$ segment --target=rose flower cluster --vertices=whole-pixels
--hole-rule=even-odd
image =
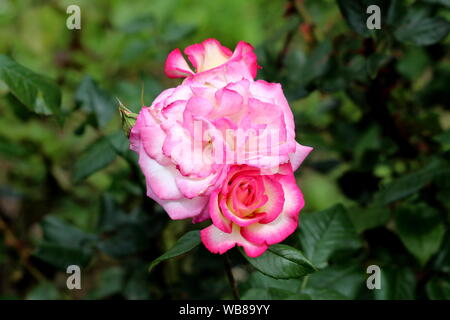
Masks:
[[[300,145],[295,140],[295,125],[293,115],[280,84],[255,79],[259,67],[252,45],[240,41],[233,52],[214,39],[208,39],[201,43],[189,46],[183,51],[190,64],[186,60],[178,48],[169,53],[165,66],[165,74],[171,78],[185,78],[179,86],[165,90],[154,100],[151,106],[142,108],[130,133],[130,148],[138,154],[140,167],[145,175],[148,196],[160,204],[172,219],[182,219],[191,218],[194,223],[210,220],[212,224],[201,231],[201,240],[209,251],[222,254],[236,245],[241,246],[249,257],[258,257],[271,245],[282,241],[296,230],[298,222],[298,215],[304,204],[302,194],[296,183],[294,172],[313,148]]]

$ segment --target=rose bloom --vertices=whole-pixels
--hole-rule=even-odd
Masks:
[[[236,245],[243,247],[247,255],[251,257],[256,257],[260,255],[271,245],[282,241],[296,230],[298,222],[298,215],[304,204],[302,193],[296,184],[291,165],[288,163],[281,166],[279,173],[272,175],[261,175],[261,169],[245,165],[232,166],[222,187],[210,193],[209,211],[213,224],[201,231],[201,239],[207,249],[214,253],[222,254]]]
[[[165,71],[169,77],[186,77],[180,86],[163,91],[153,102],[150,107],[143,107],[130,134],[131,149],[138,153],[140,166],[146,178],[147,195],[159,203],[173,219],[193,218],[194,223],[209,218],[209,197],[213,191],[221,187],[228,175],[231,166],[238,164],[247,165],[264,170],[276,170],[277,166],[290,162],[294,171],[312,149],[295,142],[295,126],[293,116],[280,84],[254,80],[258,67],[252,45],[240,41],[233,52],[222,46],[217,40],[209,39],[202,43],[189,46],[184,52],[195,69],[195,73],[189,66],[178,48],[170,53],[166,62]]]

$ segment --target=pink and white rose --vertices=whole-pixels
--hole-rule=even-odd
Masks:
[[[259,168],[248,166],[232,166],[222,187],[212,192],[210,196],[209,211],[213,224],[201,231],[201,239],[207,249],[214,253],[223,253],[237,245],[243,247],[247,255],[251,257],[256,257],[260,255],[271,245],[282,241],[295,231],[298,223],[298,215],[304,204],[302,193],[296,184],[291,165],[287,163],[282,165],[279,172],[273,175],[263,175]]]
[[[202,221],[210,217],[210,197],[223,187],[224,182],[237,165],[247,165],[263,171],[270,170],[275,171],[281,165],[289,163],[294,172],[312,149],[301,145],[295,141],[295,126],[292,112],[284,95],[280,84],[270,83],[260,80],[254,81],[258,67],[252,46],[240,41],[233,53],[221,45],[217,40],[209,39],[200,44],[189,46],[184,52],[195,69],[194,73],[178,49],[171,52],[167,60],[165,70],[168,77],[186,77],[180,86],[163,91],[149,107],[143,107],[130,134],[131,149],[138,153],[140,166],[145,176],[147,185],[147,195],[159,203],[173,219],[193,218],[194,222]]]

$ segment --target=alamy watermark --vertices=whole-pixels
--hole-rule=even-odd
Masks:
[[[194,120],[190,128],[180,128],[171,130],[163,148],[164,154],[169,157],[185,163],[189,163],[194,166],[202,165],[225,164],[244,164],[267,168],[268,171],[277,170],[278,164],[287,161],[283,157],[287,156],[289,152],[293,153],[295,150],[295,145],[288,137],[286,131],[277,128],[247,129],[220,129],[215,127],[211,127],[199,120]]]
[[[69,16],[66,20],[66,25],[69,30],[80,30],[81,28],[81,10],[79,6],[77,5],[69,5],[67,8],[66,13],[70,15]]]
[[[380,29],[381,29],[381,10],[379,6],[377,5],[371,5],[367,7],[366,13],[371,15],[367,18],[366,25],[369,30]]]
[[[369,290],[377,289],[381,289],[381,270],[379,266],[375,265],[370,265],[369,267],[368,265],[366,272],[371,275],[367,278],[366,285]]]
[[[66,270],[66,273],[70,275],[67,279],[66,281],[66,285],[69,290],[80,289],[81,289],[81,270],[79,266],[77,265],[69,265]]]

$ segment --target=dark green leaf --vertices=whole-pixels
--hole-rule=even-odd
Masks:
[[[242,300],[311,300],[311,297],[309,295],[301,293],[294,293],[287,290],[276,288],[269,288],[265,289],[257,288],[248,289],[242,297]]]
[[[76,248],[88,244],[96,239],[95,235],[88,234],[68,224],[57,218],[52,216],[47,216],[42,223],[43,232],[44,234],[44,240],[52,243],[56,243],[67,246]]]
[[[424,204],[414,204],[400,208],[397,213],[396,218],[397,233],[404,244],[407,248],[419,261],[423,265],[437,252],[442,242],[445,232],[445,228],[440,218],[439,213],[436,209],[429,207]]]
[[[443,5],[443,6],[450,7],[450,0],[422,0],[423,2],[427,2],[427,3]]]
[[[325,288],[319,289],[312,288],[308,288],[304,290],[304,294],[306,294],[311,297],[312,300],[347,300],[350,299],[346,296],[334,290],[329,289]]]
[[[403,176],[394,181],[382,189],[376,196],[376,202],[385,205],[408,196],[418,191],[431,182],[434,177],[442,173],[445,169],[445,164],[438,160],[436,161],[431,161],[427,166],[420,170]]]
[[[91,145],[85,150],[80,158],[76,161],[74,171],[74,181],[79,182],[90,175],[101,169],[102,169],[111,163],[116,159],[117,155],[116,151],[112,145],[107,137],[102,137]]]
[[[365,36],[369,34],[369,31],[366,25],[367,16],[366,14],[367,6],[364,1],[358,0],[338,0],[338,4],[342,14],[349,25],[353,30],[360,34]]]
[[[396,1],[386,0],[338,0],[338,4],[341,12],[346,21],[353,30],[363,36],[367,36],[371,34],[372,30],[367,28],[367,20],[370,15],[366,13],[367,9],[370,5],[376,5],[380,7],[381,14],[381,18],[382,30],[386,22],[390,22],[387,18],[387,13],[393,14],[393,7],[396,3]]]
[[[87,111],[91,113],[95,114],[98,125],[101,127],[105,126],[111,119],[113,115],[117,110],[117,104],[111,96],[105,91],[99,88],[92,78],[87,75],[82,81],[76,93],[75,98],[78,103]]]
[[[49,282],[44,282],[39,284],[29,291],[25,299],[28,300],[56,300],[61,299],[61,296],[54,284]]]
[[[328,41],[323,41],[309,54],[303,67],[301,71],[301,78],[302,84],[307,84],[317,78],[325,74],[328,68],[329,61],[332,49],[331,43]]]
[[[267,276],[260,272],[256,271],[252,272],[247,283],[250,288],[256,288],[263,289],[274,288],[286,290],[296,293],[300,292],[301,289],[302,279],[277,279]]]
[[[85,233],[66,223],[54,217],[49,216],[42,223],[44,241],[38,245],[38,247],[34,255],[38,258],[54,266],[59,269],[64,270],[70,265],[86,266],[89,262],[93,253],[94,242],[96,241],[96,236]]]
[[[309,276],[306,287],[313,292],[313,289],[319,291],[318,289],[326,290],[331,290],[348,299],[355,299],[359,290],[365,286],[366,275],[363,269],[356,264],[353,263],[345,266],[339,265],[331,266],[317,272]]]
[[[299,278],[315,271],[315,267],[307,260],[299,250],[289,246],[281,244],[277,244],[268,248],[268,250],[260,256],[256,258],[251,258],[243,253],[244,256],[250,264],[265,275],[278,279],[290,279]]]
[[[194,230],[187,233],[180,238],[175,244],[172,248],[156,259],[150,263],[149,272],[157,265],[161,262],[165,260],[173,258],[188,252],[200,244],[201,240],[200,237],[200,233],[198,230]]]
[[[350,207],[347,213],[354,225],[357,232],[361,233],[367,230],[372,229],[385,224],[388,220],[390,215],[389,209],[385,207],[370,207],[366,208],[354,207]]]
[[[46,77],[36,73],[15,62],[14,60],[4,55],[0,55],[0,78],[9,88],[12,93],[19,101],[33,112],[46,115],[55,114],[61,122],[62,121],[60,108],[61,100],[61,94],[58,86],[53,81]]]
[[[389,56],[385,54],[381,53],[376,53],[372,55],[371,55],[366,61],[367,72],[372,79],[376,77],[380,68],[384,66],[389,60]]]
[[[319,268],[325,267],[329,258],[335,251],[343,249],[356,249],[361,247],[361,241],[357,235],[354,226],[348,217],[344,208],[342,205],[337,205],[321,212],[313,213],[307,213],[302,215],[300,221],[300,231],[298,234],[303,250],[312,263]]]
[[[115,149],[118,154],[122,154],[126,153],[129,149],[130,142],[129,141],[122,130],[117,132],[116,132],[109,135],[108,138],[113,148]]]
[[[121,225],[127,222],[128,218],[126,214],[118,207],[113,198],[110,194],[106,194],[101,197],[101,209],[98,224],[99,231],[103,232],[107,232],[112,231]]]
[[[132,275],[128,278],[126,283],[124,287],[123,294],[126,299],[133,300],[145,300],[150,299],[150,286],[146,264],[144,264],[141,269],[141,265],[137,268],[133,269]]]
[[[146,249],[148,247],[148,243],[151,241],[150,237],[151,233],[147,229],[149,226],[145,224],[127,223],[117,228],[113,236],[103,240],[98,243],[99,250],[110,256],[119,258],[135,254]]]
[[[447,236],[443,243],[442,247],[439,251],[433,264],[435,269],[446,273],[450,273],[450,237],[448,233]]]
[[[131,34],[136,33],[142,32],[147,33],[151,31],[155,26],[155,20],[153,16],[148,14],[145,15],[141,16],[140,16],[132,20],[124,25],[121,29],[123,32]]]
[[[421,8],[412,7],[400,25],[395,31],[395,36],[399,41],[424,46],[435,44],[445,38],[450,30],[450,24],[446,19],[439,17],[433,17],[427,8]]]
[[[450,283],[448,280],[436,278],[432,278],[427,284],[426,287],[426,291],[429,298],[429,299],[434,300],[450,300]]]
[[[125,274],[124,270],[119,267],[112,267],[102,272],[99,283],[97,285],[94,290],[91,291],[86,297],[86,299],[101,299],[110,297],[121,292],[124,285],[124,278]]]
[[[450,129],[448,130],[447,130],[434,137],[435,140],[439,142],[444,146],[449,146],[450,144]]]
[[[381,289],[374,289],[375,298],[378,300],[411,300],[415,298],[415,293],[416,281],[414,273],[411,270],[403,268],[390,268],[382,267],[381,270]]]
[[[38,258],[46,262],[61,270],[65,270],[70,265],[77,265],[81,267],[86,266],[89,262],[92,256],[93,251],[88,248],[76,248],[56,243],[43,242],[39,245],[37,251],[33,254]]]

